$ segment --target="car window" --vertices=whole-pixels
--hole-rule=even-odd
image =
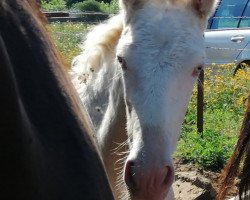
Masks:
[[[242,18],[240,22],[239,27],[250,27],[250,2],[248,2],[248,5],[246,7],[242,16]]]
[[[248,0],[222,0],[218,8],[212,21],[211,28],[212,29],[231,28],[237,28],[239,23],[246,4]],[[242,26],[244,22],[242,20]]]

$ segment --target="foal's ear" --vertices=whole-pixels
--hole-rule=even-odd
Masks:
[[[209,17],[211,13],[213,13],[215,9],[218,2],[218,0],[190,0],[189,3],[191,7],[198,16],[199,17],[204,19],[205,18]]]

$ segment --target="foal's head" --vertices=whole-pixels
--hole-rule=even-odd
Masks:
[[[127,130],[129,138],[129,144],[130,152],[125,164],[125,171],[124,176],[125,182],[130,191],[132,199],[142,199],[159,200],[165,198],[174,179],[174,170],[172,160],[172,154],[175,148],[179,135],[179,131],[183,120],[194,83],[203,67],[205,54],[203,33],[208,16],[215,6],[215,0],[125,0],[121,0],[120,4],[123,9],[124,21],[124,28],[117,47],[117,62],[122,69],[127,117]]]

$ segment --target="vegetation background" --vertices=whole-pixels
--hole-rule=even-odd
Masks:
[[[250,68],[246,67],[240,70],[234,75],[234,69],[237,67],[233,64],[219,65],[214,64],[206,67],[205,72],[204,93],[205,97],[204,116],[204,128],[203,137],[197,133],[196,124],[196,107],[197,87],[195,86],[182,128],[180,138],[175,155],[176,158],[180,159],[184,162],[191,162],[197,166],[208,170],[217,171],[221,170],[223,166],[233,151],[240,129],[245,109],[247,96],[248,96],[250,87]],[[78,55],[82,50],[78,47],[85,35],[92,25],[80,23],[53,23],[48,25],[48,29],[55,41],[56,45],[64,57],[69,70],[70,63],[74,56]],[[42,8],[45,10],[58,10],[62,9],[81,10],[85,4],[97,5],[102,12],[113,13],[117,13],[118,9],[117,0],[96,1],[92,0],[87,0],[83,1],[77,0],[42,0]]]
[[[102,12],[106,13],[113,14],[117,13],[119,9],[118,6],[118,0],[41,0],[41,6],[43,10],[50,11],[64,11],[69,10],[72,12],[80,12],[78,11],[85,12],[94,12]]]

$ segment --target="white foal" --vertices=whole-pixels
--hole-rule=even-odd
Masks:
[[[83,48],[84,52],[73,60],[71,73],[73,80],[82,101],[89,113],[97,132],[97,140],[112,189],[116,198],[128,198],[134,200],[161,200],[166,199],[174,179],[174,169],[172,157],[179,135],[180,128],[183,120],[194,83],[203,67],[205,54],[203,32],[206,26],[208,16],[215,8],[216,0],[120,0],[121,13],[105,24],[99,25],[90,32]],[[121,167],[121,181],[116,188],[119,175],[115,169]],[[122,195],[120,188],[128,193],[127,197]],[[123,157],[125,162],[119,162]],[[126,155],[121,153],[127,151]]]

